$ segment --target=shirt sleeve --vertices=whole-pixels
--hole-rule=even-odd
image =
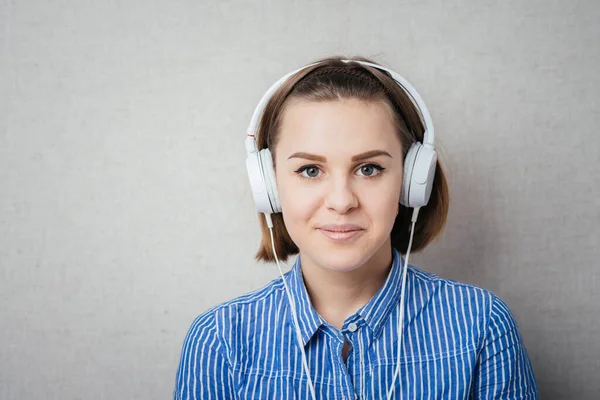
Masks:
[[[470,398],[474,400],[487,399],[509,399],[513,400],[524,399],[540,399],[531,363],[518,330],[516,322],[507,305],[494,295],[484,342],[475,367],[474,380]]]
[[[207,314],[197,318],[191,326],[184,341],[179,365],[176,377],[176,383],[174,394],[174,400],[194,400],[229,399],[233,398],[232,391],[232,376],[229,362],[225,354],[225,348],[218,336],[214,316]]]

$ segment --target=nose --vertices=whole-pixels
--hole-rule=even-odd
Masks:
[[[358,199],[347,177],[338,177],[330,179],[330,183],[327,188],[327,193],[325,197],[325,206],[329,209],[333,210],[340,214],[345,214],[358,206]]]

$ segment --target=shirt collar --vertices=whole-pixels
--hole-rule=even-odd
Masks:
[[[299,327],[302,337],[303,345],[306,345],[310,339],[321,325],[325,322],[313,307],[304,283],[301,268],[301,262],[299,254],[298,256],[288,276],[289,276],[287,283],[291,292],[291,296],[296,305],[296,310]],[[289,318],[293,325],[293,318],[290,311]]]
[[[387,318],[400,299],[401,277],[402,268],[404,262],[399,252],[395,249],[392,249],[393,254],[392,265],[385,282],[369,302],[362,307],[355,313],[362,317],[373,332],[375,338],[379,335],[384,324]],[[291,296],[296,304],[296,310],[298,322],[304,346],[308,342],[320,326],[326,322],[323,319],[316,311],[313,307],[308,294],[302,277],[300,256],[298,256],[290,272],[287,276],[286,282],[291,292]],[[289,319],[293,321],[290,312]]]
[[[371,300],[360,309],[357,312],[365,321],[372,330],[374,339],[378,337],[387,319],[392,311],[397,305],[400,300],[402,271],[404,265],[404,261],[401,255],[394,247],[392,250],[392,266],[384,283]]]

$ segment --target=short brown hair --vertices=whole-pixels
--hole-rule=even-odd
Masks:
[[[343,57],[330,57],[321,60],[291,76],[273,95],[267,103],[258,125],[257,144],[258,149],[269,148],[275,159],[275,150],[284,107],[293,100],[319,101],[331,101],[349,98],[372,102],[382,101],[394,110],[394,117],[402,145],[404,158],[414,141],[423,141],[424,125],[417,109],[410,98],[388,73],[375,68],[356,63],[341,61],[345,59],[374,62],[366,58],[360,57],[347,58]],[[428,204],[421,208],[416,225],[411,252],[422,250],[441,233],[446,221],[449,205],[449,194],[446,180],[440,161],[438,160],[435,173],[434,185]],[[299,250],[286,229],[282,214],[272,214],[275,249],[280,260],[286,261],[290,255],[298,254]],[[401,205],[391,232],[391,242],[393,247],[405,254],[408,246],[410,221],[412,210]],[[256,256],[257,261],[275,262],[271,242],[270,233],[263,216],[259,214],[262,234],[262,240]]]

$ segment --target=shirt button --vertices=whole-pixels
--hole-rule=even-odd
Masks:
[[[358,327],[356,323],[350,323],[348,326],[348,330],[351,332],[355,332],[356,331]]]

